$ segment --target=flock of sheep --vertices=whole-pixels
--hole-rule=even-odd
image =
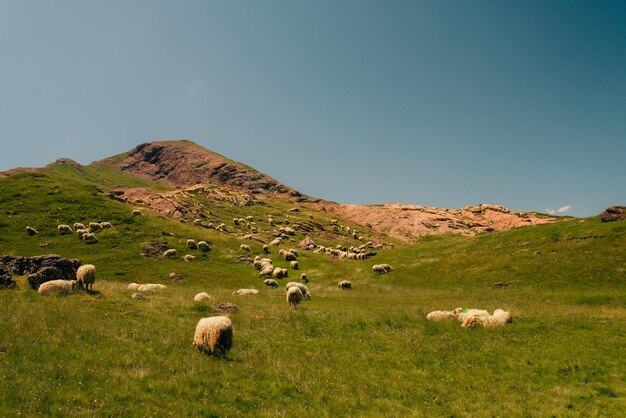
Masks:
[[[492,315],[487,310],[457,308],[451,311],[434,311],[429,313],[426,318],[430,321],[442,321],[454,318],[458,320],[462,327],[471,327],[477,325],[481,325],[486,328],[490,328],[501,327],[513,321],[512,317],[510,313],[501,309],[496,309]]]

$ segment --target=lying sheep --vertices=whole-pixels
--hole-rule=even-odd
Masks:
[[[141,285],[137,283],[130,283],[127,287],[128,290],[136,291]]]
[[[143,284],[138,286],[137,291],[153,291],[162,290],[166,288],[167,287],[166,285],[158,284]]]
[[[271,287],[278,287],[278,283],[276,280],[272,279],[265,279],[263,283],[264,283],[264,286]]]
[[[197,244],[198,249],[202,252],[205,253],[209,251],[209,244],[205,241],[199,241]]]
[[[297,282],[290,282],[286,284],[286,289],[291,289],[289,288],[295,287],[299,288],[303,296],[306,300],[311,300],[311,293],[308,287],[305,285],[301,283]]]
[[[189,249],[196,249],[197,247],[196,241],[193,239],[187,239],[186,243],[186,247]]]
[[[243,296],[248,295],[255,295],[259,293],[259,291],[255,289],[239,289],[235,291],[234,290],[233,295]]]
[[[245,244],[241,244],[240,246],[240,250],[248,252],[251,252],[252,251],[250,246]]]
[[[431,312],[425,317],[430,321],[443,321],[450,318],[455,318],[455,316],[454,311],[442,311],[439,310]]]
[[[208,293],[204,292],[200,292],[195,295],[193,299],[195,302],[208,301],[212,300],[213,299]]]
[[[25,232],[30,236],[32,236],[38,234],[39,232],[35,229],[29,226],[26,226],[25,228]]]
[[[492,315],[486,316],[481,316],[478,322],[486,328],[490,328],[501,327],[508,323],[512,323],[513,319],[510,313],[501,309],[496,309]]]
[[[288,303],[290,307],[295,308],[301,303],[303,296],[302,291],[297,287],[291,287],[287,289],[286,296],[287,303]]]
[[[162,257],[175,258],[177,253],[176,249],[167,249],[162,255]]]
[[[141,210],[137,209],[136,209],[132,211],[132,215],[135,216],[142,216],[142,214]]]
[[[66,296],[72,293],[76,290],[77,286],[77,280],[52,280],[41,284],[38,289],[38,293],[43,296],[56,296],[61,297]]]
[[[84,288],[88,291],[93,290],[93,284],[95,283],[96,275],[96,269],[94,265],[90,264],[86,264],[81,266],[77,269],[76,275],[76,279],[80,288]]]
[[[351,289],[352,287],[352,286],[351,282],[347,280],[343,280],[343,281],[338,282],[338,287],[341,289]]]
[[[61,224],[57,226],[58,232],[63,235],[66,234],[70,234],[73,232],[71,227],[69,225],[63,224]]]
[[[100,223],[92,222],[90,222],[88,226],[89,232],[93,233],[100,232],[101,228]]]
[[[299,268],[298,261],[291,261],[290,263],[290,267],[295,270],[298,270]]]
[[[457,308],[452,311],[454,315],[463,327],[470,327],[479,322],[481,317],[485,317],[490,315],[488,311],[484,310],[476,309],[471,309]]]
[[[226,357],[228,350],[230,350],[233,344],[233,333],[231,320],[225,316],[214,316],[200,319],[196,327],[193,344],[196,347],[201,351],[210,355],[215,354],[218,356]]]
[[[196,257],[190,254],[186,254],[183,258],[185,262],[189,262],[196,258]]]
[[[97,243],[98,241],[98,240],[95,234],[87,232],[82,235],[82,239],[87,243]]]

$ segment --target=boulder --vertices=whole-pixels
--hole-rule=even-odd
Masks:
[[[16,283],[12,278],[11,274],[5,269],[4,268],[0,268],[0,289],[7,289],[14,288],[16,287]]]
[[[601,222],[607,222],[618,221],[626,219],[626,206],[613,206],[606,209],[600,216]]]

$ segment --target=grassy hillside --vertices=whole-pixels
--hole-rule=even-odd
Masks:
[[[596,217],[473,237],[443,236],[424,238],[416,244],[383,250],[367,261],[340,261],[302,251],[299,260],[301,271],[309,274],[313,299],[297,310],[288,309],[282,289],[264,289],[254,267],[238,262],[240,239],[147,212],[141,217],[131,217],[132,206],[103,197],[101,191],[117,186],[154,185],[94,168],[83,176],[72,168],[56,166],[44,173],[26,173],[0,180],[0,254],[29,255],[56,253],[97,265],[96,289],[101,295],[76,294],[62,299],[40,297],[19,277],[19,289],[0,292],[0,415],[197,416],[536,416],[624,416],[626,408],[626,223],[601,224]],[[235,344],[227,361],[202,355],[190,345],[197,320],[215,313],[209,305],[193,303],[193,294],[205,290],[219,302],[234,302],[241,311],[232,316]],[[515,322],[499,330],[464,329],[453,323],[430,323],[424,319],[428,311],[455,307],[502,308],[511,311]],[[99,242],[90,246],[72,236],[58,236],[56,224],[105,219],[115,227],[98,234]],[[270,213],[285,213],[289,203],[279,201],[248,207],[207,207],[214,217],[226,221],[237,213],[263,219]],[[146,258],[139,255],[143,244],[163,240],[179,250],[179,259]],[[213,250],[190,263],[181,261],[186,238],[208,239]],[[167,283],[167,290],[147,294],[145,301],[132,300],[125,286],[131,282]],[[386,261],[396,269],[388,275],[374,276],[370,266]],[[258,296],[233,297],[232,290],[250,286],[262,290]],[[292,216],[328,222],[325,214],[306,211]],[[353,281],[352,291],[339,290],[335,284],[344,278]],[[288,267],[273,247],[271,256],[277,266]],[[30,237],[23,232],[27,224],[39,229],[40,234]],[[167,277],[172,270],[185,279],[172,284]],[[300,232],[284,247],[294,247],[303,236]],[[492,282],[511,282],[506,288],[491,289]],[[246,241],[258,255],[262,243]],[[298,277],[300,272],[290,271],[287,281]]]

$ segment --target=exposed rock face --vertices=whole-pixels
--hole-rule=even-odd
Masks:
[[[154,180],[164,180],[179,188],[191,186],[198,184],[214,184],[234,187],[254,195],[268,196],[277,195],[284,195],[297,202],[310,201],[310,198],[266,175],[244,165],[228,159],[212,151],[203,148],[189,141],[179,141],[177,142],[154,142],[141,144],[130,151],[126,155],[121,161],[117,163],[120,169],[149,177]]]
[[[12,278],[10,273],[5,268],[1,267],[0,268],[0,289],[4,289],[15,288],[16,284],[16,283]]]
[[[48,281],[57,279],[72,280],[76,279],[76,271],[81,263],[78,259],[67,259],[57,255],[46,255],[30,257],[11,256],[7,255],[0,256],[0,269],[4,269],[11,274],[18,275],[24,275],[30,273],[28,279],[29,284],[35,291],[43,283]]]
[[[626,206],[613,206],[606,209],[601,215],[601,222],[607,222],[618,221],[626,219]]]

